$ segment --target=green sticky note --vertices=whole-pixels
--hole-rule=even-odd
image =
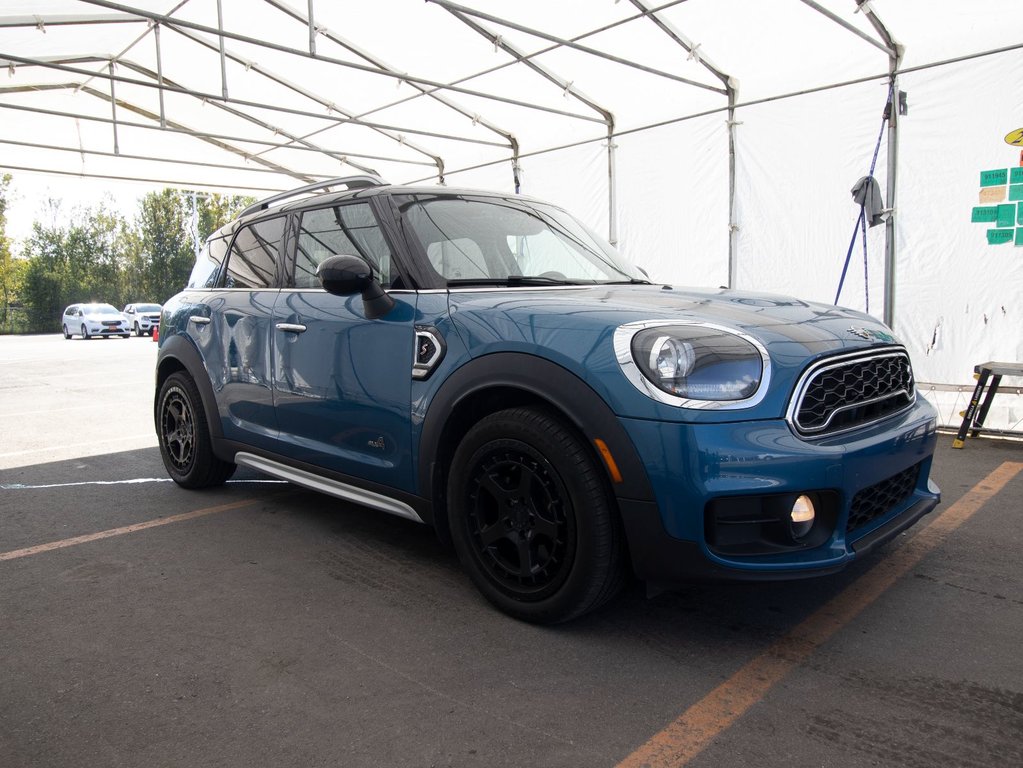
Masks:
[[[1016,184],[1009,187],[1008,196],[1008,201],[1018,201],[1023,200],[1023,184]]]
[[[980,174],[980,186],[984,187],[1004,185],[1008,184],[1008,169],[982,171]]]
[[[1014,229],[989,229],[987,232],[987,241],[989,245],[998,245],[1012,242],[1014,238]]]
[[[995,222],[998,217],[998,208],[995,206],[980,206],[972,208],[972,214],[971,221],[975,223],[980,222]]]
[[[1015,247],[1023,247],[1023,227],[1020,227],[1015,230]]]
[[[1023,167],[1015,167],[1010,169],[1010,179],[1009,183],[1014,184],[1023,184]]]
[[[1007,204],[1001,204],[997,206],[996,226],[1001,227],[1012,227],[1015,223],[1017,211],[1017,206],[1014,202]]]

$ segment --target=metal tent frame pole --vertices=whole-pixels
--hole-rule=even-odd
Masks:
[[[899,126],[900,121],[898,75],[905,48],[896,41],[867,0],[856,0],[858,9],[862,11],[889,48],[889,69],[891,101],[888,111],[887,183],[886,207],[889,212],[885,227],[884,304],[883,320],[890,328],[894,328],[896,306],[897,268],[896,228],[898,222],[897,193]]]
[[[728,139],[728,287],[732,288],[736,287],[737,273],[736,242],[738,227],[735,217],[736,176],[735,157],[737,135],[736,130],[738,123],[735,118],[738,95],[738,81],[727,74],[714,64],[699,50],[700,46],[692,41],[673,25],[658,15],[658,9],[647,8],[644,0],[631,0],[634,5],[676,43],[686,51],[688,57],[695,60],[723,83],[728,101],[727,125]]]
[[[861,11],[882,40],[879,42],[813,0],[801,0],[803,3],[887,54],[891,97],[891,103],[888,109],[887,183],[886,206],[889,212],[885,229],[884,296],[883,320],[890,327],[894,327],[895,313],[896,265],[896,212],[898,153],[898,74],[905,48],[897,42],[873,9],[870,0],[854,0],[857,13]]]
[[[617,245],[616,179],[616,164],[614,136],[615,123],[613,114],[574,87],[573,83],[565,79],[545,66],[533,60],[525,53],[499,35],[487,28],[464,13],[461,7],[437,0],[431,0],[448,11],[467,26],[559,88],[564,93],[571,96],[599,114],[607,128],[608,177],[609,181],[609,221],[608,225],[609,241],[612,245]],[[502,23],[499,19],[496,23]]]

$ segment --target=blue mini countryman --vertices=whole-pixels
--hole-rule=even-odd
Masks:
[[[221,484],[239,465],[384,512],[434,526],[486,598],[512,616],[541,624],[569,620],[608,602],[631,573],[661,588],[702,576],[717,579],[787,579],[834,572],[911,525],[937,505],[940,494],[929,478],[936,435],[935,411],[918,395],[907,351],[884,325],[862,313],[785,297],[723,290],[697,291],[652,282],[586,227],[557,207],[519,196],[435,187],[399,187],[365,175],[304,187],[254,205],[208,239],[185,289],[163,307],[154,414],[162,456],[171,478],[188,489]]]

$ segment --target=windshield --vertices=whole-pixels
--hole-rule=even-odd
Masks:
[[[135,307],[136,312],[157,312],[161,311],[161,305],[155,304],[136,304]]]
[[[121,314],[119,310],[115,309],[111,304],[90,304],[83,306],[83,310],[88,314]]]
[[[395,196],[404,222],[419,241],[432,268],[450,285],[483,284],[582,284],[645,281],[643,274],[619,256],[612,247],[562,210],[548,205],[518,198],[454,195],[412,194]]]

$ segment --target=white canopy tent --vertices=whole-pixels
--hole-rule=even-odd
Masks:
[[[970,394],[972,365],[987,360],[1023,360],[1023,175],[1019,130],[1023,127],[1023,19],[1014,0],[773,0],[478,0],[218,0],[6,0],[0,4],[0,171],[93,178],[99,190],[111,179],[260,195],[331,177],[374,171],[391,182],[421,182],[517,191],[561,203],[608,236],[658,281],[774,292],[834,303],[860,210],[849,191],[875,160],[886,222],[859,236],[850,256],[840,302],[885,318],[910,349],[922,387],[951,425]],[[988,423],[1011,427],[1023,420],[1023,397],[998,397]]]

